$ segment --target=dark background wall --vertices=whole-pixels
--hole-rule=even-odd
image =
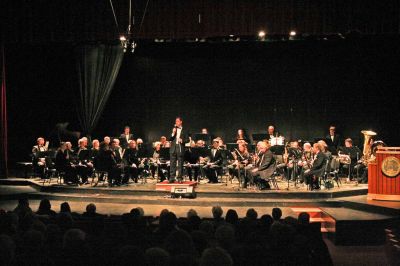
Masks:
[[[222,136],[228,141],[233,138],[237,129],[244,126],[250,134],[265,132],[267,125],[271,123],[288,138],[311,139],[323,136],[332,122],[344,137],[353,137],[357,143],[363,140],[359,130],[371,129],[379,133],[379,137],[391,145],[398,145],[399,113],[399,98],[397,89],[400,82],[398,72],[400,58],[398,38],[365,37],[361,39],[328,41],[302,41],[259,43],[142,43],[133,55],[127,53],[109,101],[94,133],[94,137],[120,134],[125,124],[132,125],[135,136],[143,137],[147,141],[153,141],[170,132],[176,115],[183,116],[185,124],[192,132],[197,132],[203,127],[208,127],[213,134]],[[18,45],[6,47],[6,60],[9,118],[9,143],[11,164],[19,160],[26,160],[38,136],[50,137],[56,123],[69,121],[71,130],[80,130],[76,114],[75,105],[78,100],[75,67],[74,46],[67,45]]]

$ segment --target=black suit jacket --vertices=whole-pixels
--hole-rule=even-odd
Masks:
[[[169,141],[171,142],[170,151],[170,153],[172,153],[176,151],[182,154],[182,156],[183,156],[185,149],[185,143],[189,142],[188,133],[185,128],[182,127],[180,138],[182,139],[182,143],[176,144],[176,134],[172,136],[170,135]]]
[[[342,146],[342,143],[340,135],[336,134],[334,136],[333,142],[330,135],[328,133],[325,138],[327,145],[331,147],[335,147],[336,150],[339,147],[337,146]]]
[[[119,139],[120,141],[120,146],[124,147],[122,148],[127,148],[128,146],[128,142],[129,140],[133,140],[133,134],[129,134],[129,137],[127,142],[126,136],[125,134],[121,134]]]
[[[318,176],[322,175],[325,169],[326,163],[326,162],[328,159],[326,155],[322,152],[319,152],[316,156],[316,157],[313,163],[310,173],[311,174]]]
[[[207,156],[210,160],[210,162],[215,164],[217,165],[221,165],[223,161],[222,153],[221,150],[218,149],[215,153],[215,156],[213,156],[212,151],[212,149],[209,149],[208,152]]]
[[[139,150],[135,149],[128,148],[127,150],[126,148],[124,155],[124,159],[129,165],[136,164],[138,166],[139,166],[138,151]]]
[[[269,150],[267,150],[264,154],[260,154],[260,160],[256,165],[258,170],[258,174],[259,174],[261,178],[269,178],[274,172],[276,168],[275,160],[271,151]]]

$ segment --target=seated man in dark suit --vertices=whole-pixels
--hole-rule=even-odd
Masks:
[[[321,144],[319,143],[314,143],[313,147],[313,151],[316,157],[312,163],[312,166],[310,170],[305,171],[304,176],[306,183],[311,186],[311,190],[317,189],[321,188],[319,186],[319,179],[325,170],[326,162],[328,159],[324,153],[323,152],[323,148]]]
[[[259,153],[252,168],[249,168],[248,171],[249,175],[246,178],[245,182],[244,187],[246,187],[249,180],[255,183],[261,189],[271,188],[266,180],[272,176],[276,168],[275,160],[271,151],[270,150],[270,143],[263,141],[257,143],[257,147],[259,151]]]
[[[213,142],[211,149],[208,150],[207,155],[208,161],[206,165],[203,168],[209,180],[209,183],[218,183],[218,177],[217,173],[221,168],[223,160],[222,154],[219,148],[219,141],[216,139],[214,139]]]

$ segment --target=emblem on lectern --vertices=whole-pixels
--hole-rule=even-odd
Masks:
[[[400,160],[397,158],[393,156],[388,156],[390,157],[386,157],[382,162],[381,168],[383,173],[384,174],[389,177],[396,177],[400,172]]]

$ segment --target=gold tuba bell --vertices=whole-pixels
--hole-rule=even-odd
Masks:
[[[364,136],[363,154],[363,161],[368,161],[371,155],[371,144],[370,146],[371,139],[372,137],[377,135],[378,134],[370,130],[362,130],[361,132]]]

